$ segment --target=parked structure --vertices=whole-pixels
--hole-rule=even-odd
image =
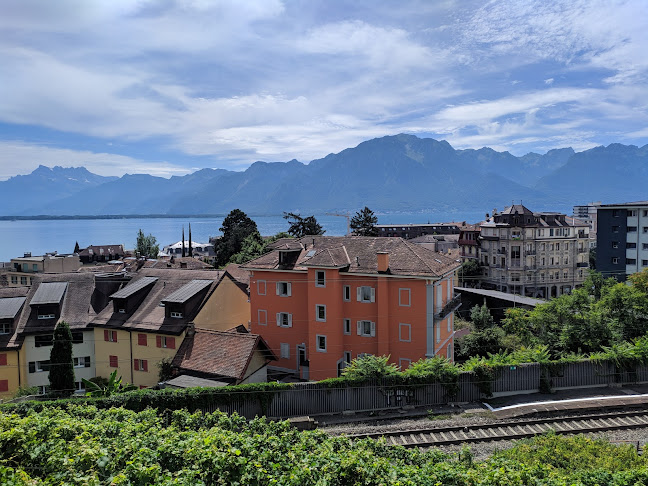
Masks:
[[[317,380],[338,375],[352,359],[365,354],[390,355],[390,360],[404,369],[417,359],[439,355],[453,359],[453,312],[459,304],[459,298],[453,294],[453,276],[459,264],[446,256],[426,249],[399,238],[307,236],[299,239],[281,239],[269,246],[273,250],[243,266],[251,271],[250,294],[252,316],[251,331],[262,336],[279,359],[276,364],[277,369],[304,379]]]
[[[586,277],[589,264],[589,225],[579,220],[560,213],[534,213],[522,205],[513,205],[498,213],[496,212],[485,222],[481,224],[481,262],[484,268],[480,287],[537,298],[548,298],[571,292],[573,288],[580,286]]]
[[[80,268],[81,262],[78,255],[68,255],[53,253],[40,256],[31,256],[31,253],[25,253],[24,257],[20,257],[11,259],[11,270],[7,272],[8,282],[10,287],[23,286],[32,286],[33,274],[44,273],[59,273],[74,272]]]
[[[625,281],[628,275],[641,271],[648,267],[648,201],[639,201],[619,204],[605,204],[598,207],[597,220],[598,220],[596,266],[598,271],[607,277],[613,277],[620,281]]]
[[[376,225],[378,232],[378,236],[393,237],[400,237],[406,239],[410,239],[427,235],[442,235],[459,234],[460,230],[460,223],[451,223],[417,224],[402,224]]]
[[[86,264],[96,262],[106,262],[122,259],[126,254],[122,244],[119,245],[91,245],[86,248],[79,251],[79,258],[82,263]]]

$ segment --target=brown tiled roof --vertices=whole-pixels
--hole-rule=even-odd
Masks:
[[[19,297],[26,296],[31,288],[24,286],[21,287],[4,287],[0,289],[0,298]]]
[[[381,252],[389,252],[389,274],[407,276],[440,277],[458,267],[457,261],[397,237],[388,238],[378,237],[356,237],[352,236],[342,237],[308,236],[300,239],[282,239],[269,246],[274,250],[244,265],[243,268],[254,269],[269,269],[304,270],[310,266],[340,268],[347,273],[378,274],[376,253]],[[299,249],[299,253],[295,252],[296,258],[293,262],[279,265],[279,250],[289,249]]]
[[[94,255],[101,255],[105,256],[112,255],[124,255],[124,250],[123,245],[119,244],[117,245],[91,245],[84,249],[79,251],[79,256],[90,256],[90,251],[91,249]]]
[[[249,363],[255,350],[260,350],[271,360],[276,358],[260,335],[227,331],[220,331],[197,329],[193,335],[185,337],[173,361],[174,365],[178,367],[181,373],[190,373],[209,378],[224,378],[237,381],[244,378]]]
[[[230,275],[234,280],[248,286],[250,281],[250,273],[248,270],[241,268],[241,265],[230,263],[223,270]]]
[[[179,335],[191,321],[223,276],[223,272],[213,271],[143,268],[134,275],[130,285],[137,285],[138,280],[157,278],[138,307],[132,312],[127,314],[115,313],[113,305],[109,305],[93,320],[91,325],[96,327],[119,328],[149,332],[157,332],[174,335]],[[204,293],[202,300],[181,318],[165,317],[165,307],[159,305],[163,300],[193,280],[209,280],[213,282]]]

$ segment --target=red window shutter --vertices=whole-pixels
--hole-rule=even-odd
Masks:
[[[147,335],[145,334],[138,334],[138,345],[145,346],[147,346]]]
[[[0,366],[6,366],[7,364],[7,354],[0,354]]]
[[[134,368],[135,371],[139,371],[139,360],[137,359],[135,359],[133,364]]]
[[[104,331],[104,339],[105,341],[109,341],[110,340],[109,333],[111,331],[105,330]]]
[[[148,365],[147,360],[142,360],[142,367],[143,371],[147,372],[148,370]]]
[[[118,357],[116,356],[111,356],[113,355],[109,356],[109,365],[114,368],[118,367]]]
[[[0,380],[0,392],[8,392],[9,390],[8,380]]]
[[[175,338],[171,337],[167,337],[166,342],[167,340],[167,347],[171,349],[175,349],[176,348],[175,343]]]
[[[111,331],[112,333],[112,340],[113,342],[117,342],[117,331]]]
[[[144,385],[139,385],[139,389],[141,390],[142,389],[148,388]]]
[[[156,346],[159,348],[163,347],[162,346],[161,340],[161,336],[156,336]]]

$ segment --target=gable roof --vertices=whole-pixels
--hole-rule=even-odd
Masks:
[[[223,378],[236,381],[242,380],[246,374],[248,366],[255,351],[259,350],[265,354],[270,361],[276,358],[266,343],[259,335],[239,332],[196,329],[193,335],[185,337],[172,363],[183,372],[195,373],[203,377],[218,378]]]
[[[127,298],[148,287],[154,284],[158,279],[157,277],[142,277],[142,278],[134,280],[130,283],[121,289],[110,296],[110,298],[114,299],[118,299]]]
[[[119,244],[117,245],[91,245],[86,248],[79,251],[79,256],[102,255],[124,255],[124,250],[123,245]]]
[[[362,237],[350,236],[342,237],[308,236],[298,239],[281,239],[271,245],[272,251],[245,264],[243,268],[254,270],[272,269],[285,270],[305,270],[309,267],[339,268],[348,273],[378,274],[377,263],[377,253],[384,252],[389,253],[389,274],[394,275],[438,278],[452,271],[459,266],[457,262],[446,256],[397,237]],[[294,257],[279,265],[279,253],[281,251],[294,251]]]
[[[15,319],[16,316],[21,309],[27,297],[8,297],[6,298],[0,298],[0,319]]]
[[[68,282],[43,282],[38,287],[36,291],[30,299],[30,305],[32,306],[37,305],[60,304],[64,296],[68,286]]]
[[[201,291],[212,284],[214,280],[205,280],[195,279],[187,283],[173,293],[162,299],[162,302],[169,303],[184,303]]]

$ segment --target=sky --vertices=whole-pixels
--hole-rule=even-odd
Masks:
[[[0,16],[0,180],[30,172],[39,165],[84,166],[101,176],[140,172],[169,178],[207,167],[243,170],[255,161],[312,161],[376,137],[405,133],[445,140],[458,149],[487,147],[519,155],[570,146],[578,151],[617,142],[642,146],[648,143],[648,2],[644,0],[495,0],[490,2],[465,0],[300,0],[2,0]]]

